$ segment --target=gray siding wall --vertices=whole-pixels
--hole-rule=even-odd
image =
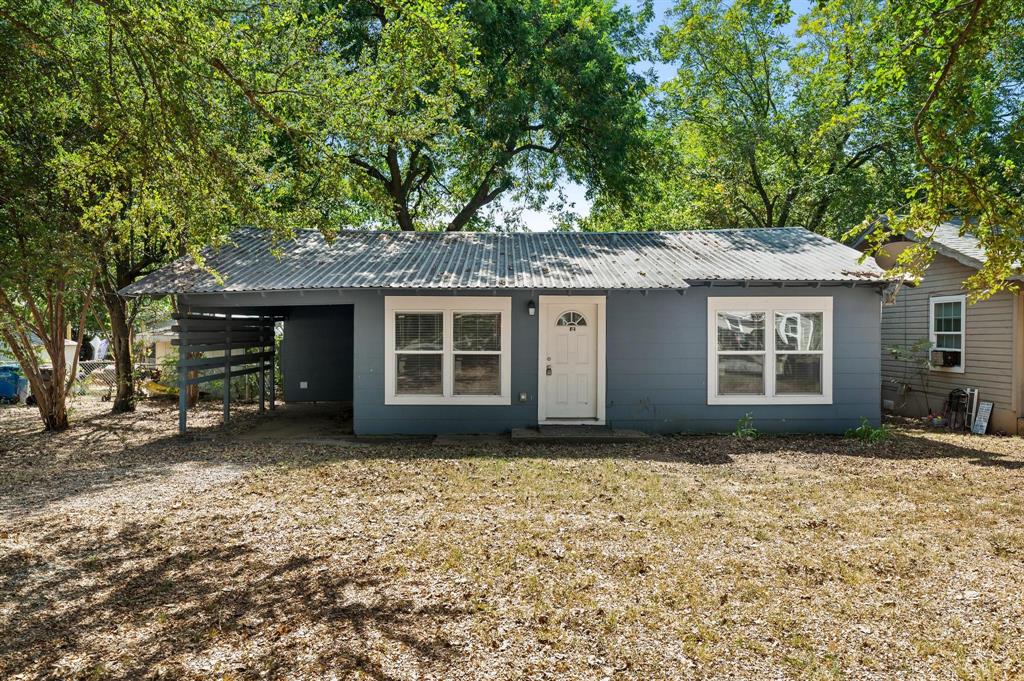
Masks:
[[[454,406],[384,405],[384,365],[385,359],[384,336],[384,294],[365,294],[365,303],[355,305],[356,353],[355,391],[353,431],[358,434],[475,433],[503,432],[515,428],[537,425],[537,317],[528,315],[527,304],[532,297],[529,293],[512,293],[512,318],[511,323],[512,345],[511,405]],[[518,402],[521,391],[527,394],[527,402]],[[425,291],[422,295],[439,295],[435,292]]]
[[[779,432],[840,432],[859,423],[862,416],[877,425],[880,419],[880,295],[872,288],[693,288],[683,296],[673,291],[658,291],[647,294],[610,292],[607,296],[607,421],[612,427],[641,429],[650,432],[717,432],[734,430],[738,418],[749,412],[759,430]],[[707,405],[707,296],[833,296],[834,304],[833,405],[767,405],[735,406]],[[537,318],[527,314],[527,303],[534,295],[518,293],[512,295],[512,406],[463,407],[433,406],[389,406],[384,404],[383,296],[369,306],[356,305],[356,391],[354,431],[360,433],[500,432],[537,423]],[[520,392],[527,393],[527,402],[518,402]]]
[[[608,421],[614,426],[656,432],[721,432],[734,430],[738,419],[750,412],[758,430],[780,432],[840,432],[858,424],[861,416],[876,424],[880,421],[879,362],[874,354],[880,350],[880,294],[872,288],[698,288],[694,287],[683,296],[673,292],[651,293],[647,296],[611,295],[608,301]],[[770,296],[833,296],[833,403],[829,405],[707,405],[707,297]]]
[[[871,287],[713,288],[693,287],[684,296],[674,291],[653,291],[646,295],[616,291],[607,294],[607,422],[614,427],[636,428],[652,432],[731,432],[742,415],[752,413],[757,429],[772,432],[839,432],[857,424],[862,416],[877,424],[880,417],[880,295]],[[707,297],[712,296],[833,296],[834,304],[833,405],[797,405],[707,406]],[[499,432],[537,424],[538,317],[528,315],[527,301],[538,300],[538,293],[511,292],[512,302],[512,404],[507,406],[421,406],[384,404],[384,293],[345,291],[230,296],[205,299],[222,308],[229,299],[234,306],[291,306],[290,320],[301,318],[303,305],[353,304],[353,394],[354,430],[357,434],[474,433]],[[205,297],[193,296],[192,303],[201,305]],[[436,291],[423,291],[421,295],[437,295]],[[519,401],[520,392],[527,394],[524,403]]]
[[[331,401],[352,401],[353,394],[353,305],[335,305],[331,306],[306,306],[293,308],[284,324],[280,358],[285,401],[294,402]],[[303,380],[308,386],[304,389],[299,386]]]
[[[1015,432],[1020,395],[1019,376],[1015,379],[1014,329],[1018,326],[1018,296],[1003,292],[967,307],[965,323],[964,373],[927,371],[929,402],[933,411],[940,411],[949,391],[958,387],[977,387],[981,400],[995,403],[990,427],[1008,432]],[[901,288],[894,305],[883,308],[882,327],[883,350],[882,369],[882,397],[893,402],[897,413],[913,416],[922,416],[928,413],[921,373],[913,363],[897,361],[888,349],[893,346],[912,346],[917,340],[929,338],[929,298],[936,296],[964,294],[963,281],[975,271],[943,255],[936,255],[919,286]],[[902,391],[899,384],[911,385],[909,392]]]

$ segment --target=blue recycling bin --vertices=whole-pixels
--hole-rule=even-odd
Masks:
[[[24,379],[21,375],[18,365],[0,365],[0,401],[9,402],[13,402],[17,400],[20,388],[23,384]]]

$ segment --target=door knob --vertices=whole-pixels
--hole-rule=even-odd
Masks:
[[[546,374],[547,376],[551,376],[552,374],[552,369],[551,365],[547,365],[546,368]]]

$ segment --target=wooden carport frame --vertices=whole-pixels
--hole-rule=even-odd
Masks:
[[[237,376],[257,374],[259,394],[259,412],[265,411],[267,381],[266,372],[270,371],[269,401],[271,410],[275,409],[276,393],[274,376],[275,360],[275,323],[283,319],[283,315],[266,313],[248,314],[229,312],[179,312],[172,316],[175,322],[171,330],[179,334],[171,343],[178,347],[179,435],[185,435],[187,428],[187,386],[218,380],[223,380],[223,421],[228,424],[230,416],[231,379]],[[223,351],[223,357],[198,357],[194,355],[214,351]],[[233,354],[240,349],[242,354]],[[215,373],[202,373],[211,370]]]

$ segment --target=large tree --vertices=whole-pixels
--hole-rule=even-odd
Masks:
[[[987,254],[986,264],[966,281],[974,299],[1016,286],[1013,278],[1020,275],[1024,261],[1024,37],[1024,4],[1016,0],[922,0],[910,3],[891,2],[877,18],[873,33],[892,35],[883,52],[870,87],[885,97],[904,92],[912,120],[908,127],[919,170],[907,200],[889,211],[886,222],[865,224],[877,246],[893,235],[916,233],[918,245],[901,253],[897,267],[906,275],[920,276],[933,256],[929,243],[934,226],[952,216],[962,217],[962,229],[978,237]]]
[[[364,48],[354,54],[339,48],[339,38],[361,23],[351,17],[351,3],[328,6],[303,0],[250,4],[190,2],[95,1],[73,4],[42,1],[0,7],[0,21],[9,39],[13,80],[20,78],[16,65],[22,55],[34,54],[61,70],[61,92],[74,107],[88,135],[55,137],[60,143],[44,183],[59,184],[75,204],[75,227],[90,243],[82,252],[92,255],[117,370],[114,412],[132,409],[134,393],[131,329],[135,308],[116,292],[153,268],[186,251],[198,258],[201,246],[222,243],[238,224],[258,224],[283,237],[296,225],[333,229],[379,214],[353,176],[362,174],[338,151],[342,131],[352,139],[385,138],[408,144],[453,128],[455,92],[472,91],[471,74],[465,66],[472,58],[462,20],[440,2],[392,3],[387,6],[403,17],[379,37],[383,56]],[[377,105],[393,112],[385,117],[372,115]],[[48,256],[59,263],[67,254],[53,250]],[[29,100],[28,105],[40,110],[45,101]]]
[[[63,430],[68,424],[66,397],[77,375],[77,353],[81,344],[81,333],[71,363],[67,362],[65,343],[71,324],[84,325],[95,287],[96,269],[91,242],[80,225],[81,212],[73,191],[61,180],[59,166],[65,144],[85,144],[94,136],[69,91],[70,73],[40,49],[23,50],[20,35],[0,21],[0,127],[0,327],[0,339],[18,359],[29,381],[46,430]]]
[[[281,151],[298,162],[316,157],[333,187],[341,186],[365,211],[356,219],[360,224],[454,230],[488,225],[487,209],[501,198],[514,197],[513,205],[540,205],[558,180],[566,177],[619,197],[632,185],[631,150],[639,141],[645,118],[641,103],[645,84],[627,68],[639,58],[645,17],[606,0],[483,0],[462,4],[445,3],[434,9],[429,21],[445,27],[446,34],[419,41],[414,51],[397,39],[423,29],[425,3],[355,0],[318,16],[339,71],[358,74],[379,89],[359,104],[320,100],[325,80],[297,79],[288,64],[266,66],[263,74],[232,72],[231,78],[252,95],[253,105],[284,130]],[[274,74],[275,88],[251,86],[251,80]]]
[[[117,382],[113,411],[131,410],[134,402],[133,361],[130,341],[134,307],[116,292],[183,249],[221,240],[231,225],[259,214],[256,188],[266,175],[259,161],[267,152],[262,148],[259,127],[247,124],[256,119],[239,106],[245,99],[234,87],[217,88],[210,67],[205,74],[190,70],[181,53],[161,49],[146,40],[155,29],[144,22],[127,23],[122,5],[101,3],[68,4],[41,2],[0,9],[0,23],[5,29],[6,47],[13,58],[9,82],[22,85],[30,76],[15,66],[20,59],[47,65],[49,77],[76,118],[78,134],[55,133],[53,158],[47,160],[48,173],[35,178],[40,191],[59,191],[73,203],[72,230],[79,235],[79,249],[92,260],[91,268],[101,303],[95,311],[109,325]],[[64,246],[39,255],[57,266],[73,257]],[[28,110],[43,113],[50,104],[43,98],[28,101]],[[23,230],[25,224],[11,223],[10,229]]]
[[[617,202],[600,197],[591,223],[597,226],[620,221],[634,228],[767,227],[797,225],[836,236],[861,220],[869,210],[888,207],[910,181],[910,145],[903,131],[909,123],[898,97],[875,99],[865,85],[872,77],[881,49],[870,32],[880,8],[875,0],[841,0],[817,4],[800,19],[795,36],[788,29],[793,16],[786,0],[680,0],[669,13],[670,22],[657,33],[660,58],[678,69],[657,95],[645,176],[648,197],[624,212]]]

